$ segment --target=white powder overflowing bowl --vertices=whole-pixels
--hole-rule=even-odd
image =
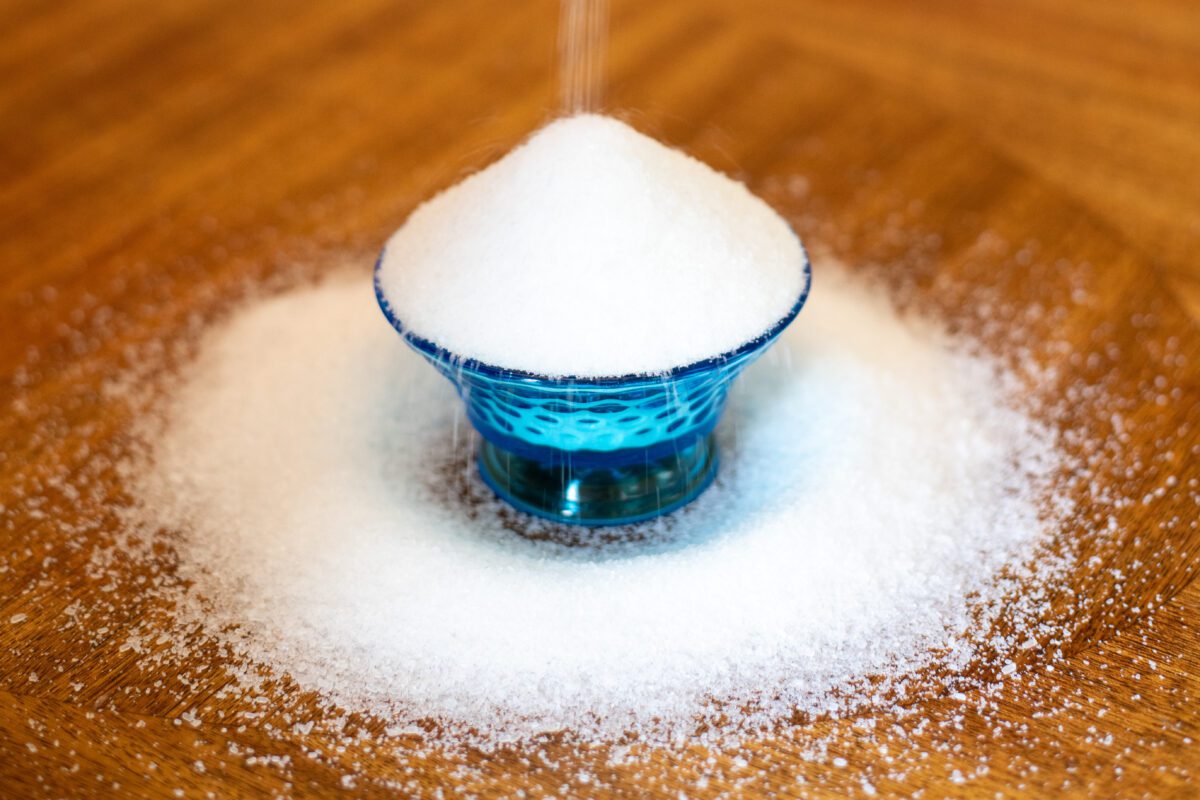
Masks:
[[[581,115],[553,121],[503,158],[424,203],[388,241],[379,266],[379,291],[405,329],[458,355],[500,367],[551,376],[597,377],[661,372],[725,353],[759,336],[789,314],[808,281],[806,254],[786,221],[741,184],[609,117]]]
[[[924,667],[969,664],[1015,577],[1036,588],[1062,565],[1035,557],[1069,509],[1048,499],[1062,461],[1052,431],[1010,404],[1001,363],[946,335],[932,322],[900,316],[880,293],[824,264],[822,284],[803,316],[738,384],[722,427],[723,470],[715,487],[684,511],[639,529],[644,540],[610,547],[576,548],[530,541],[515,532],[543,525],[508,510],[479,486],[469,459],[473,439],[449,384],[401,342],[372,308],[371,286],[362,279],[333,280],[248,307],[208,334],[149,437],[153,450],[135,474],[136,519],[149,536],[166,536],[188,586],[176,614],[238,651],[348,710],[367,712],[401,725],[432,719],[445,731],[492,743],[559,729],[590,739],[687,733],[716,708],[728,715],[718,728],[732,730],[863,701],[869,676],[875,696]],[[1025,612],[1036,613],[1038,592],[1030,589]]]

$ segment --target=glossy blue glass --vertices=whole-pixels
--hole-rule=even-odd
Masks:
[[[467,417],[482,438],[478,462],[483,479],[503,500],[528,513],[562,522],[594,526],[634,523],[674,511],[697,497],[711,484],[719,465],[713,435],[733,380],[768,348],[802,309],[812,281],[807,258],[803,291],[786,316],[757,338],[727,353],[654,375],[630,375],[610,378],[549,377],[465,359],[408,330],[393,311],[380,286],[377,262],[375,292],[383,313],[408,344],[453,383],[465,404]]]

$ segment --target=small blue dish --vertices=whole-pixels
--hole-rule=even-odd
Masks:
[[[811,287],[811,268],[806,255],[804,288],[788,314],[761,335],[731,351],[659,374],[610,377],[551,377],[499,367],[457,355],[407,329],[388,303],[379,280],[382,253],[375,269],[375,293],[383,314],[409,345],[452,382],[464,402],[468,419],[482,437],[478,460],[481,477],[503,499],[520,510],[559,522],[592,526],[631,524],[674,511],[698,497],[713,482],[718,464],[714,430],[722,414],[730,386],[743,369],[760,356],[799,314]]]

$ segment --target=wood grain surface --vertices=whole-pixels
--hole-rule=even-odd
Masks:
[[[117,373],[151,381],[186,356],[197,331],[254,287],[286,287],[351,264],[368,271],[377,246],[421,199],[502,153],[554,113],[557,3],[365,0],[356,3],[102,0],[59,4],[0,3],[0,745],[0,795],[13,797],[318,795],[405,796],[414,790],[488,796],[808,795],[1189,797],[1200,795],[1200,585],[1192,581],[1200,553],[1195,487],[1200,479],[1200,269],[1193,254],[1200,237],[1200,7],[1162,0],[1123,4],[1026,0],[897,4],[882,0],[614,3],[607,107],[639,127],[745,180],[792,220],[810,244],[903,286],[965,328],[980,330],[969,287],[991,286],[1011,309],[1030,309],[1026,344],[1039,362],[1059,368],[1059,386],[1106,386],[1126,400],[1127,437],[1080,401],[1079,422],[1099,441],[1121,441],[1121,455],[1084,454],[1108,487],[1137,501],[1119,510],[1119,534],[1101,541],[1086,512],[1065,535],[1091,556],[1062,589],[1063,641],[1025,654],[1018,682],[978,675],[988,686],[962,700],[932,690],[901,713],[782,726],[749,746],[745,763],[721,755],[650,753],[627,765],[550,740],[536,752],[429,754],[358,716],[307,731],[315,704],[281,680],[266,708],[233,691],[224,654],[199,645],[186,671],[164,672],[126,643],[168,612],[138,582],[171,565],[117,562],[98,574],[90,553],[113,539],[125,494],[119,465],[133,412],[105,388]],[[1112,344],[1120,353],[1098,364],[1086,357]],[[73,623],[79,608],[95,612],[87,627]]]

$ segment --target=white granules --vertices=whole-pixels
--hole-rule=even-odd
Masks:
[[[900,317],[882,296],[824,263],[811,304],[770,353],[742,378],[721,429],[723,469],[717,485],[686,511],[641,531],[645,539],[595,549],[529,541],[513,530],[540,528],[491,499],[473,475],[470,434],[450,385],[401,342],[376,313],[366,280],[339,280],[250,306],[207,336],[152,436],[153,453],[134,476],[137,517],[148,536],[164,536],[178,555],[178,574],[192,585],[177,613],[242,654],[350,711],[364,711],[403,726],[432,719],[443,733],[490,743],[560,728],[586,739],[687,734],[701,718],[725,714],[715,729],[732,732],[804,712],[819,713],[886,692],[922,667],[966,665],[1016,576],[1035,598],[1057,562],[1033,558],[1068,510],[1051,500],[1051,477],[1062,464],[1049,430],[1008,404],[998,363],[946,338],[934,324]]]
[[[657,372],[727,352],[761,334],[788,313],[804,287],[805,254],[787,223],[741,184],[609,117],[582,115],[552,122],[507,156],[420,206],[387,243],[379,283],[404,326],[461,356],[504,367],[551,375],[607,376]]]

